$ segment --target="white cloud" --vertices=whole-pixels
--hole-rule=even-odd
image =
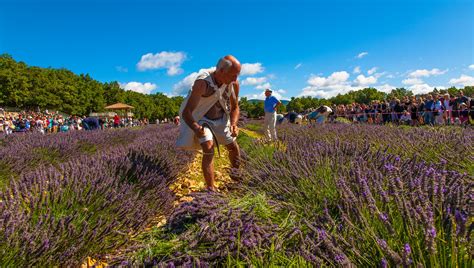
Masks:
[[[402,79],[402,83],[405,85],[413,85],[422,84],[424,83],[421,79],[417,78],[408,78],[403,80]]]
[[[415,78],[424,77],[435,76],[445,74],[448,70],[449,69],[443,70],[441,70],[437,68],[435,68],[431,70],[423,69],[417,70],[412,72],[407,76]]]
[[[363,52],[359,53],[356,57],[356,58],[360,59],[368,55],[368,52]]]
[[[194,83],[195,80],[199,74],[206,71],[207,72],[211,72],[215,70],[215,67],[208,67],[210,68],[201,69],[197,72],[194,72],[190,74],[177,83],[173,86],[173,93],[177,95],[185,95],[191,88]]]
[[[371,68],[371,69],[367,71],[368,75],[370,75],[374,74],[377,70],[379,68],[376,67],[375,67]]]
[[[241,85],[246,86],[255,86],[255,89],[260,90],[271,88],[271,84],[268,81],[268,77],[247,77],[247,78],[242,81],[241,80]]]
[[[449,81],[450,84],[455,85],[470,86],[474,86],[474,77],[473,77],[466,75],[462,74],[459,78],[454,78]]]
[[[356,90],[361,88],[352,86],[351,86],[348,80],[350,74],[345,71],[338,72],[333,72],[330,76],[326,77],[322,77],[313,75],[307,81],[309,85],[303,89],[299,96],[310,96],[320,98],[329,98],[337,95],[338,94],[344,94],[352,90]]]
[[[332,73],[329,77],[325,78],[325,77],[316,76],[312,75],[307,81],[310,86],[317,87],[322,87],[333,86],[338,85],[342,83],[345,83],[349,77],[349,73],[345,71],[339,71],[341,72],[336,72]]]
[[[308,86],[308,87],[303,88],[302,92],[300,93],[299,97],[305,96],[309,96],[319,98],[326,98],[326,99],[337,95],[338,94],[344,94],[348,92],[349,90],[345,89],[349,86],[346,86],[338,88],[333,87],[323,88],[322,89],[315,87]]]
[[[263,90],[269,88],[271,88],[271,84],[267,82],[268,83],[261,84],[256,86],[255,88],[259,90]]]
[[[432,70],[422,69],[416,70],[408,73],[408,75],[406,79],[402,80],[402,84],[411,86],[408,88],[413,91],[414,94],[423,94],[432,90],[433,90],[433,87],[425,83],[421,78],[424,77],[436,76],[444,74],[448,71],[448,69],[444,70],[441,70],[437,68],[430,69]]]
[[[128,69],[122,66],[116,66],[115,69],[119,72],[126,72],[124,73],[128,72]]]
[[[243,76],[254,75],[258,73],[262,73],[264,70],[264,68],[261,63],[244,63],[243,65],[242,63],[240,75]]]
[[[169,93],[163,92],[162,94],[170,98],[178,96],[179,95],[177,95],[173,93]]]
[[[148,83],[133,82],[129,82],[127,83],[119,83],[120,87],[125,90],[128,91],[133,91],[145,94],[149,94],[154,90],[158,87],[157,86],[156,84],[147,82]]]
[[[369,85],[377,83],[377,78],[373,76],[371,76],[365,77],[365,76],[361,74],[357,76],[357,77],[354,81],[355,86],[365,87]]]
[[[275,91],[281,94],[286,94],[287,92],[287,91],[283,89],[279,89]]]
[[[140,71],[152,70],[157,69],[167,69],[167,74],[171,76],[180,74],[184,71],[180,68],[182,63],[186,60],[186,54],[183,52],[171,52],[164,51],[155,54],[149,53],[142,56],[140,61],[137,64],[137,69]]]
[[[353,70],[353,73],[356,74],[360,73],[361,71],[360,66],[356,66]]]
[[[180,81],[173,86],[173,94],[178,95],[185,95],[191,88],[195,80],[199,74],[205,71],[210,72],[214,71],[217,68],[213,67],[201,69],[197,72],[194,72],[188,75]],[[261,63],[246,63],[241,65],[242,67],[240,75],[251,75],[263,72],[264,70]],[[252,79],[251,79],[246,82],[252,82]],[[247,79],[243,80],[246,81]],[[258,79],[260,78],[255,78]]]
[[[425,83],[421,84],[417,84],[413,85],[408,88],[410,90],[416,95],[420,94],[424,94],[430,92],[434,90],[434,87],[431,86]]]
[[[252,86],[260,84],[267,82],[267,78],[265,77],[248,77],[242,81],[241,84],[244,85],[248,85]]]
[[[335,72],[327,77],[316,76],[312,75],[307,81],[309,85],[303,89],[299,96],[310,96],[318,98],[330,98],[335,96],[339,94],[345,94],[351,91],[359,90],[370,85],[376,84],[379,77],[386,73],[373,73],[373,75],[367,77],[362,74],[358,75],[353,81],[353,84],[351,85],[349,80],[349,73],[343,71]],[[393,86],[387,84],[379,86],[382,91],[386,92],[390,92]]]
[[[284,97],[279,90],[274,90],[272,93],[272,95],[276,97],[278,100],[286,99],[288,99]]]
[[[391,74],[390,74],[386,76],[386,78],[393,79],[395,76]]]
[[[379,78],[387,74],[387,72],[382,72],[380,73],[374,73],[373,76],[378,79]]]
[[[376,86],[375,88],[380,91],[387,93],[389,93],[393,90],[391,89],[395,89],[397,87],[387,84],[383,84],[385,85]]]
[[[182,69],[176,66],[170,66],[167,71],[167,74],[171,76],[177,75],[182,73],[183,71]]]
[[[472,64],[468,66],[469,69],[474,70],[474,64]]]
[[[294,68],[295,70],[301,67],[302,65],[302,63],[298,63]]]

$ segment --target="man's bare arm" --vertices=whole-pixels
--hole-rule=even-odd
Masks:
[[[186,105],[183,111],[183,119],[188,126],[195,132],[199,131],[201,130],[201,126],[195,121],[192,115],[193,112],[196,108],[199,102],[201,97],[205,92],[207,85],[205,81],[203,80],[197,80],[194,84],[192,89],[191,96],[190,96]]]
[[[277,111],[278,107],[282,105],[282,103],[279,99],[278,102],[275,106],[274,110]]]
[[[239,111],[238,97],[240,88],[237,80],[233,85],[234,93],[235,97],[231,97],[230,100],[231,107],[230,116],[230,121],[231,125],[230,130],[231,130],[231,134],[233,137],[237,137],[239,132],[238,129],[237,124],[239,119],[240,109]]]
[[[238,101],[238,97],[240,88],[238,81],[235,81],[235,83],[233,83],[233,87],[235,95],[235,98],[230,98],[231,107],[230,116],[231,125],[237,125],[239,118],[240,113]]]

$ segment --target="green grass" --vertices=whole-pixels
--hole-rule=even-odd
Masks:
[[[232,197],[229,202],[229,206],[236,208],[241,208],[245,210],[248,210],[252,208],[254,213],[259,217],[263,219],[267,219],[271,217],[273,213],[272,207],[269,206],[266,197],[264,193],[254,195],[250,193],[242,197]]]
[[[98,149],[96,145],[86,141],[79,141],[77,145],[79,150],[83,153],[87,155],[92,155],[96,153],[97,153]]]
[[[246,129],[257,132],[261,131],[263,127],[261,124],[251,123],[247,124],[245,126]]]
[[[7,164],[0,161],[0,190],[3,190],[9,183],[12,176],[15,177],[15,175],[12,171],[10,166]]]
[[[134,254],[133,258],[131,259],[132,263],[139,263],[141,264],[148,260],[152,257],[165,259],[171,257],[174,252],[185,247],[184,243],[178,239],[177,235],[166,231],[168,230],[164,227],[157,227],[155,226],[147,232],[145,232],[138,236],[135,240],[142,244],[141,248],[136,252]]]
[[[273,153],[278,149],[274,146],[278,143],[265,143],[260,141],[256,144],[256,140],[261,137],[261,136],[253,131],[248,131],[244,130],[240,132],[237,138],[237,142],[242,150],[246,152],[249,158],[266,158],[273,159]]]
[[[42,164],[48,164],[55,165],[61,162],[62,158],[61,153],[57,149],[41,147],[39,147],[32,149],[32,152],[31,152],[34,156],[35,160],[31,163],[33,167],[37,167]]]

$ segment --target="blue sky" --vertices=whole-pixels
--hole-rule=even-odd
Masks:
[[[293,96],[329,97],[355,89],[371,86],[386,91],[396,87],[404,87],[420,93],[443,87],[474,85],[474,0],[423,0],[303,1],[299,0],[247,1],[185,1],[181,0],[167,1],[47,1],[0,0],[0,53],[7,53],[29,65],[69,69],[76,73],[87,73],[101,82],[118,81],[125,89],[148,93],[163,92],[169,95],[185,94],[199,70],[213,67],[219,58],[227,54],[234,54],[244,65],[241,77],[241,97],[262,98],[265,87],[271,87],[277,96],[287,99]]]

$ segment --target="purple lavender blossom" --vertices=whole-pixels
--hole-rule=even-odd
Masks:
[[[407,256],[411,254],[411,248],[409,244],[407,242],[404,246],[404,251]]]

